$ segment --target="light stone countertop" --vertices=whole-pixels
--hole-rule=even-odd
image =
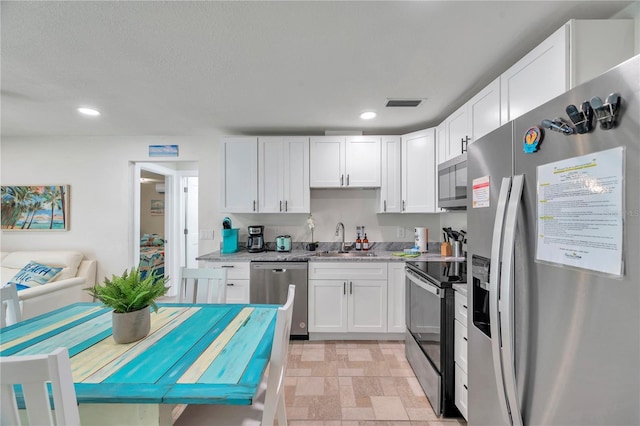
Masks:
[[[327,257],[315,256],[322,251],[293,250],[290,252],[281,252],[269,251],[257,253],[248,253],[246,249],[242,249],[236,253],[226,254],[222,254],[218,251],[199,256],[196,260],[200,261],[219,262],[265,261],[287,261],[291,262],[298,261],[325,262],[353,262],[394,261],[403,262],[408,260],[429,261],[451,261],[464,260],[461,258],[447,257],[443,257],[438,253],[425,253],[417,257],[405,257],[392,255],[395,251],[380,250],[370,251],[371,256],[363,256]]]

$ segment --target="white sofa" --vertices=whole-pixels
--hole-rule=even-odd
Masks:
[[[46,251],[30,251],[0,252],[0,278],[3,286],[18,273],[25,265],[31,261],[57,267],[63,267],[62,271],[51,282],[35,287],[18,291],[21,308],[22,320],[27,319],[54,310],[72,303],[84,301],[92,301],[91,297],[84,289],[94,285],[96,281],[96,275],[97,261],[85,259],[82,253],[74,251],[61,251],[50,250]]]

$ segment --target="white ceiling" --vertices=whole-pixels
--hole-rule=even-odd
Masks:
[[[570,18],[609,18],[628,5],[631,1],[432,1],[348,2],[344,1],[226,2],[211,1],[135,2],[127,1],[1,2],[1,104],[2,136],[206,136],[222,132],[228,134],[321,134],[326,130],[362,130],[366,133],[402,133],[438,124],[446,116]],[[427,98],[419,109],[384,109],[386,98]],[[90,104],[103,112],[100,118],[89,119],[76,114],[75,107]],[[379,117],[366,123],[358,118],[359,112],[374,109]]]

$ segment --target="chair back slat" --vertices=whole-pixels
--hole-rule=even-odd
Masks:
[[[19,302],[19,298],[15,284],[9,284],[4,287],[0,288],[1,312],[0,313],[0,327],[5,327],[21,321],[21,312]]]
[[[288,355],[295,290],[295,285],[289,285],[287,300],[283,307],[279,308],[277,313],[275,330],[270,362],[269,370],[262,422],[263,425],[273,425],[276,414],[278,414],[278,423],[286,425],[286,413],[284,407],[284,386],[286,367],[288,359]]]
[[[226,303],[227,276],[227,270],[224,268],[182,268],[178,301],[182,303]],[[204,300],[198,295],[203,293],[205,294]]]

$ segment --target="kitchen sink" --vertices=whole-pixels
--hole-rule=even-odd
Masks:
[[[327,257],[340,258],[361,257],[376,257],[375,253],[371,252],[346,252],[332,251],[330,252],[326,251],[324,252],[319,252],[314,255],[316,257]]]

